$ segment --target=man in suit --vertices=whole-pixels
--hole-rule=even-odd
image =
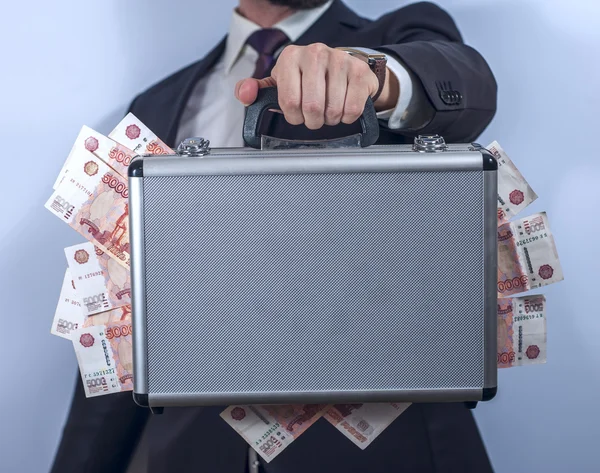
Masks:
[[[285,138],[324,138],[352,132],[368,96],[373,98],[380,122],[380,144],[411,142],[416,134],[440,133],[450,142],[473,141],[491,121],[496,109],[496,82],[484,59],[472,48],[465,45],[450,15],[431,3],[418,3],[396,10],[374,21],[359,17],[339,0],[241,0],[233,13],[229,33],[205,58],[181,70],[138,96],[129,108],[172,148],[184,137],[203,136],[210,139],[213,146],[243,146],[241,131],[245,105],[254,102],[259,87],[277,85],[282,114],[275,114],[264,123],[268,134]],[[52,472],[126,472],[137,445],[142,466],[136,470],[151,473],[203,472],[248,473],[248,447],[244,440],[218,416],[224,406],[203,408],[169,408],[160,416],[150,416],[148,410],[135,406],[130,393],[85,399],[79,380]],[[361,451],[322,419],[269,464],[261,463],[259,470],[270,473],[329,472],[339,471],[369,473],[416,472],[486,472],[492,469],[471,413],[461,404],[413,404],[367,450]],[[375,60],[381,52],[388,58],[385,67]],[[348,52],[337,47],[360,47],[360,51]]]

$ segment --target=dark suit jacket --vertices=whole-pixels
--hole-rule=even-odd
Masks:
[[[418,130],[390,131],[382,124],[379,143],[410,143],[416,134],[439,133],[450,142],[462,142],[474,140],[491,121],[496,109],[496,82],[486,62],[474,49],[463,44],[460,33],[449,15],[431,3],[412,4],[372,21],[359,17],[338,0],[296,43],[300,45],[322,42],[330,46],[363,46],[381,50],[399,58],[422,84],[435,112],[427,125]],[[129,392],[86,400],[79,380],[55,460],[52,472],[119,473],[125,470],[146,423],[148,429],[149,473],[203,472],[212,473],[223,472],[244,473],[247,447],[243,439],[217,415],[223,407],[166,409],[164,415],[150,418],[148,411],[135,405]],[[335,471],[381,473],[404,472],[483,472],[491,470],[484,447],[470,412],[460,404],[418,404],[412,406],[401,416],[365,451],[361,451],[326,422],[321,419],[282,454],[262,469],[270,473],[331,472]],[[206,57],[169,77],[140,95],[132,103],[131,110],[170,146],[174,146],[180,119],[185,105],[197,81],[205,75],[222,55],[226,44],[224,39]],[[293,129],[280,119],[272,131],[274,135],[301,137],[304,132],[299,128]],[[331,136],[337,132],[326,126],[317,137]]]

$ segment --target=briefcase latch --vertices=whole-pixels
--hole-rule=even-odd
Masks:
[[[447,149],[447,146],[443,137],[439,135],[435,134],[433,135],[419,135],[414,139],[413,150],[420,152],[432,152],[443,151]]]
[[[199,157],[204,156],[210,153],[210,147],[209,149],[210,141],[200,137],[198,137],[184,139],[181,143],[180,143],[176,151],[180,156]]]

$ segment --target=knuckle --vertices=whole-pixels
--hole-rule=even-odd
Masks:
[[[279,99],[279,103],[284,111],[292,111],[300,109],[300,98],[296,96],[291,95],[287,95]]]
[[[346,105],[344,112],[344,116],[343,119],[345,123],[350,123],[355,121],[359,118],[363,111],[363,107],[360,106],[356,103],[351,103]]]
[[[317,43],[313,43],[307,46],[308,50],[316,54],[318,54],[328,50],[328,48],[325,44],[318,42]]]
[[[343,110],[342,107],[338,106],[328,106],[325,111],[325,117],[328,123],[332,122],[335,123],[339,122],[343,114]]]
[[[294,45],[287,45],[289,46],[285,46],[281,53],[280,52],[279,58],[286,58],[293,57],[296,53],[298,49],[298,46]]]
[[[292,125],[299,125],[303,123],[304,121],[302,115],[296,114],[285,114],[284,112],[284,117],[287,122]]]
[[[302,105],[302,109],[303,113],[311,115],[323,115],[324,111],[324,106],[321,102],[317,101],[307,101],[309,102],[304,102]]]
[[[325,44],[321,43],[313,43],[307,47],[308,52],[309,51],[312,61],[321,62],[328,62],[330,54],[329,53],[329,48]]]
[[[367,80],[369,76],[372,72],[370,68],[367,64],[363,62],[358,60],[353,62],[355,63],[352,65],[352,75],[356,80],[363,81]]]

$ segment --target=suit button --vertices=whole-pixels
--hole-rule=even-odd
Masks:
[[[436,84],[441,100],[447,105],[451,106],[455,106],[459,105],[462,101],[462,95],[456,90],[452,89],[452,86],[450,82],[447,82],[437,82]]]

